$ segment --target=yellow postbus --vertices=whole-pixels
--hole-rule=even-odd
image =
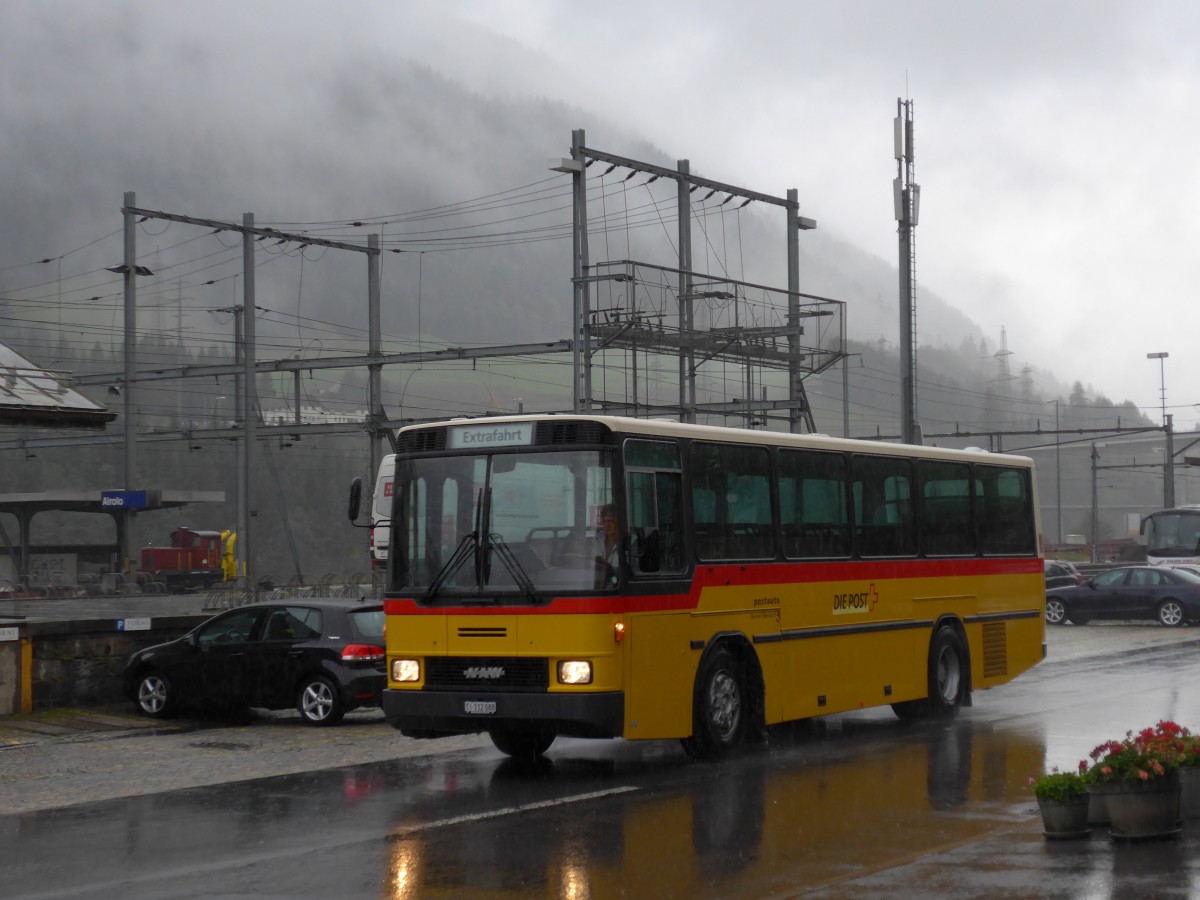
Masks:
[[[516,756],[538,756],[558,735],[637,739],[679,738],[695,757],[717,756],[779,722],[887,704],[903,717],[950,715],[971,701],[971,691],[1005,683],[1045,657],[1040,523],[1032,461],[1015,456],[602,416],[560,415],[466,419],[403,428],[398,434],[386,597],[388,680],[382,704],[389,723],[411,737],[486,732],[501,751]]]

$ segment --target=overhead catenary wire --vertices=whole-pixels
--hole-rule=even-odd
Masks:
[[[270,228],[304,227],[313,236],[380,227],[396,230],[381,234],[381,243],[391,249],[418,253],[418,309],[423,305],[424,254],[480,252],[570,238],[569,189],[558,175],[461,201],[384,215],[311,222],[270,222]],[[675,250],[670,226],[677,221],[674,203],[664,210],[655,190],[675,191],[674,181],[651,178],[639,185],[647,199],[639,204],[628,203],[632,173],[609,180],[612,166],[601,177],[589,179],[589,203],[598,203],[599,213],[589,215],[589,227],[601,234],[610,254],[609,232],[619,229],[625,233],[625,257],[632,256],[631,240],[635,233],[658,230]],[[19,299],[32,312],[53,310],[62,317],[60,331],[89,329],[89,333],[112,337],[120,333],[115,324],[96,327],[76,314],[94,312],[107,317],[120,301],[119,281],[98,267],[77,272],[63,271],[62,278],[4,290],[8,294],[27,294]],[[150,310],[169,307],[176,280],[214,276],[205,287],[240,278],[240,242],[228,245],[219,229],[189,236],[154,251],[169,258],[155,278],[139,285],[139,296]],[[256,269],[300,256],[295,314],[273,309],[262,314],[262,322],[292,326],[298,346],[303,344],[306,332],[344,343],[348,351],[366,330],[316,317],[299,315],[308,252],[325,254],[326,248],[266,240],[256,242],[266,258],[255,262]],[[691,206],[704,238],[706,266],[727,277],[731,269],[726,228],[735,228],[741,277],[746,277],[740,206],[733,207],[730,198],[711,190]],[[989,394],[919,381],[922,392],[944,393],[947,402],[967,410]],[[56,256],[0,269],[2,273],[71,256],[119,235],[118,228]],[[767,322],[779,324],[781,312],[768,301],[746,296],[738,302]],[[865,389],[882,398],[895,395],[886,388],[888,373],[868,374]],[[218,246],[174,260],[169,257],[211,236]],[[737,307],[711,302],[704,304],[715,323],[727,323],[726,313]],[[193,339],[229,340],[217,332],[195,329],[188,336]],[[286,340],[263,334],[263,347],[287,349]],[[4,321],[33,322],[0,308]],[[719,247],[710,217],[719,215],[721,238]],[[609,199],[621,196],[621,210],[609,209]],[[189,304],[181,309],[193,315],[204,304]],[[881,415],[887,411],[887,403],[881,400],[875,404]],[[154,331],[139,326],[139,341]],[[417,347],[421,347],[423,329],[419,320]],[[403,335],[388,335],[386,341],[404,341]],[[145,234],[155,234],[142,223]]]

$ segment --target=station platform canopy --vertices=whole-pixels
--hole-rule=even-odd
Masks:
[[[179,507],[194,503],[225,502],[225,491],[146,490],[142,491],[64,489],[39,492],[0,494],[0,513],[8,513],[23,519],[39,512],[52,511],[112,513],[124,510],[144,511]]]
[[[21,578],[29,579],[32,555],[42,553],[72,553],[103,557],[114,556],[120,552],[128,523],[128,513],[181,507],[195,503],[220,503],[225,501],[225,491],[151,490],[86,490],[64,489],[40,492],[0,494],[0,517],[6,514],[17,519],[18,528],[16,536],[11,535],[0,518],[0,560],[7,559],[12,570]],[[75,513],[102,513],[112,516],[117,528],[117,542],[112,544],[80,545],[32,546],[30,540],[32,519],[39,514],[52,511]]]

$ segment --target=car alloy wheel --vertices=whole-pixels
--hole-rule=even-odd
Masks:
[[[148,672],[141,677],[138,683],[137,694],[137,704],[142,713],[152,717],[159,718],[167,717],[171,712],[173,705],[173,695],[170,683],[166,677],[155,672]]]
[[[1185,617],[1182,605],[1179,601],[1172,598],[1163,601],[1158,608],[1158,618],[1163,625],[1170,627],[1176,627],[1185,624]]]
[[[341,720],[344,714],[344,708],[338,690],[331,680],[323,676],[316,676],[304,680],[298,693],[297,708],[306,723],[317,726],[331,725]]]
[[[1045,614],[1045,619],[1047,623],[1054,625],[1058,625],[1063,623],[1067,617],[1065,605],[1062,600],[1056,597],[1049,597],[1046,599]]]

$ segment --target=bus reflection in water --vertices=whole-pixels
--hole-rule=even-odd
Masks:
[[[541,788],[554,784],[562,797],[628,784],[618,763],[581,768],[568,762],[543,761],[534,774],[528,767],[500,764],[491,783],[477,786],[492,811],[534,806],[503,815],[427,829],[409,817],[397,827],[390,848],[389,895],[395,898],[478,895],[522,897],[534,893],[564,896],[754,896],[813,886],[874,869],[887,862],[994,831],[997,825],[1024,821],[1036,813],[1026,779],[1044,768],[1044,743],[1020,733],[976,728],[969,722],[898,735],[899,724],[877,720],[778,736],[789,754],[752,754],[681,791],[625,791],[588,804],[583,815],[578,804],[540,805]],[[432,797],[427,814],[437,818],[445,812]]]

